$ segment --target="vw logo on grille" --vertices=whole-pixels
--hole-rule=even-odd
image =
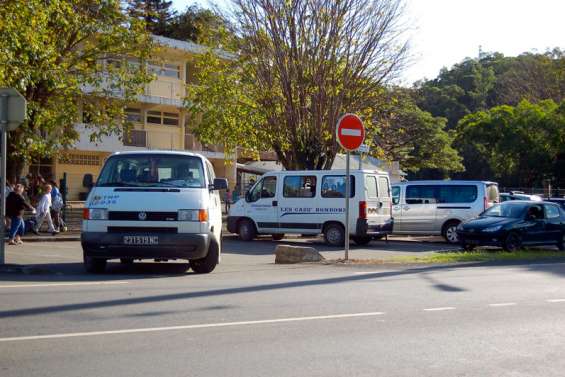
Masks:
[[[147,213],[145,212],[139,212],[138,215],[138,219],[142,221],[146,220],[147,216]]]

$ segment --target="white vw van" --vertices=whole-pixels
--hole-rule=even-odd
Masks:
[[[117,152],[107,159],[96,184],[88,196],[84,209],[81,240],[85,267],[88,272],[103,272],[108,259],[120,259],[122,263],[131,263],[136,259],[153,259],[157,260],[186,259],[190,261],[190,266],[196,273],[210,273],[220,261],[222,220],[219,190],[227,188],[227,180],[215,178],[213,167],[205,157],[194,153],[164,151]]]
[[[332,245],[343,245],[345,238],[345,170],[323,170],[321,171],[283,171],[266,173],[247,193],[245,197],[232,206],[228,218],[228,230],[233,233],[237,233],[242,240],[252,240],[258,234],[271,234],[274,240],[282,239],[284,234],[291,233],[312,235],[323,234],[326,242]],[[367,244],[373,238],[377,238],[392,232],[393,224],[391,216],[391,193],[389,177],[386,172],[371,170],[351,170],[351,184],[350,217],[349,225],[351,238],[358,244]]]

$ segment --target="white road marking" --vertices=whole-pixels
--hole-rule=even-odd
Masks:
[[[423,310],[425,311],[440,311],[453,310],[457,309],[454,307],[439,307],[435,308],[427,308]]]
[[[385,314],[384,312],[365,312],[363,313],[356,313],[301,317],[297,317],[248,321],[232,322],[216,323],[189,325],[174,326],[130,329],[118,330],[71,333],[31,336],[12,337],[0,338],[0,342],[9,342],[29,340],[38,340],[64,338],[81,337],[107,335],[142,333],[180,330],[203,329],[207,328],[230,327],[280,323],[332,319],[340,319],[362,317],[368,317],[379,316]]]
[[[362,136],[362,131],[359,129],[353,129],[343,128],[339,131],[341,131],[341,135],[348,136]]]
[[[554,303],[565,302],[565,299],[548,299],[547,302]]]
[[[513,306],[518,304],[511,302],[507,302],[509,303],[497,303],[489,304],[490,307],[498,307]]]
[[[101,285],[105,285],[126,284],[130,283],[127,281],[110,281],[106,282],[87,282],[65,283],[56,283],[34,284],[28,284],[6,285],[0,285],[0,289],[15,288],[23,288],[44,287],[48,287],[71,286],[80,286]]]

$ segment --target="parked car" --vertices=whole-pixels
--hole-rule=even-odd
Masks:
[[[120,259],[122,263],[131,263],[136,259],[156,259],[161,261],[171,259],[188,259],[191,267],[196,273],[210,273],[220,260],[222,219],[219,190],[227,188],[227,180],[216,178],[211,164],[204,156],[186,152],[144,151],[115,153],[107,159],[96,184],[91,190],[84,209],[81,239],[86,270],[90,272],[103,272],[108,259]]]
[[[247,241],[254,239],[257,234],[270,234],[276,240],[282,239],[285,234],[291,233],[305,235],[315,235],[322,234],[329,245],[342,245],[345,240],[345,170],[321,170],[319,171],[283,171],[267,173],[251,187],[246,196],[231,207],[228,218],[228,230],[239,235],[240,239]],[[394,227],[391,215],[391,194],[389,177],[386,172],[371,170],[351,170],[351,184],[349,228],[351,237],[355,243],[362,245],[370,242],[372,238],[390,233]]]
[[[416,181],[404,182],[393,185],[392,189],[393,203],[394,234],[429,235],[441,235],[450,243],[455,244],[459,242],[456,229],[461,222],[477,216],[486,209],[499,202],[498,183],[485,181],[462,181],[458,180],[448,181],[434,180],[436,181]]]
[[[565,250],[565,212],[556,203],[529,201],[508,201],[492,207],[487,210],[477,218],[461,224],[457,230],[462,248],[470,250],[477,246],[499,246],[508,251],[515,251],[526,245],[555,245],[561,250]]]
[[[503,202],[511,200],[520,200],[539,201],[543,201],[542,197],[538,195],[531,195],[525,194],[522,192],[516,191],[512,191],[508,193],[500,193],[500,202]]]

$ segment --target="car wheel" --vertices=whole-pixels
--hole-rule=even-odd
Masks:
[[[510,232],[507,236],[503,243],[503,248],[505,251],[512,252],[516,251],[520,249],[522,245],[522,241],[521,237],[518,233],[514,232]]]
[[[239,223],[238,230],[238,234],[240,239],[244,241],[249,241],[253,240],[256,236],[256,232],[254,224],[249,220],[245,219]]]
[[[563,233],[561,237],[560,243],[559,241],[557,245],[557,246],[560,251],[565,251],[565,233]]]
[[[451,222],[446,223],[443,228],[442,234],[446,241],[450,244],[455,244],[459,243],[459,238],[457,234],[457,228],[460,223],[455,221],[451,221]]]
[[[283,234],[272,234],[272,239],[275,241],[279,241],[283,239],[285,235]]]
[[[356,245],[363,246],[369,244],[372,238],[370,236],[366,236],[362,237],[354,236],[352,238]]]
[[[134,259],[132,258],[121,258],[120,261],[121,264],[125,264],[129,265],[134,263]]]
[[[106,268],[107,260],[105,259],[95,258],[88,256],[87,256],[86,252],[83,251],[83,264],[86,271],[86,272],[91,273],[102,273],[104,272]]]
[[[208,273],[212,272],[215,268],[219,261],[219,246],[216,240],[211,240],[208,251],[207,255],[203,258],[191,260],[189,262],[192,269],[195,273],[200,274]]]
[[[332,246],[343,246],[345,241],[345,232],[344,228],[341,224],[333,223],[326,226],[324,233],[324,238],[327,243]]]

